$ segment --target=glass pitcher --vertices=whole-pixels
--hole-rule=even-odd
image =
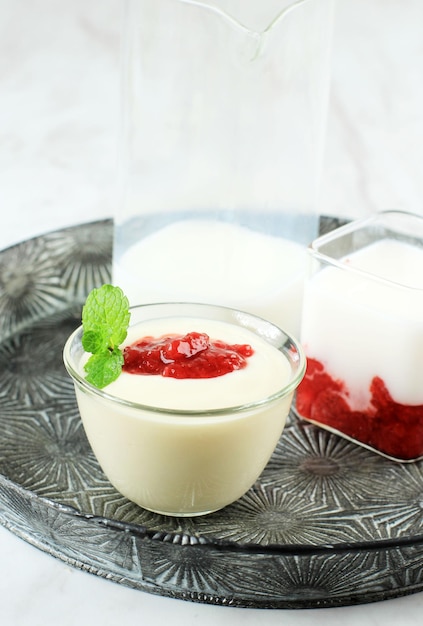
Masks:
[[[165,301],[192,301],[231,306],[262,316],[291,333],[298,334],[306,260],[305,247],[316,237],[318,228],[317,193],[323,145],[329,78],[333,0],[209,0],[127,0],[124,31],[123,88],[123,120],[120,162],[120,198],[115,217],[113,281],[127,293],[131,304]]]

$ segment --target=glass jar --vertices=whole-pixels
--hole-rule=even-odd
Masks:
[[[307,245],[318,235],[317,193],[327,105],[333,0],[211,0],[207,2],[191,0],[128,0],[124,34],[125,48],[123,68],[123,124],[121,148],[121,199],[115,214],[114,280],[127,294],[131,304],[164,301],[194,301],[233,306],[267,318],[290,332],[298,333]]]

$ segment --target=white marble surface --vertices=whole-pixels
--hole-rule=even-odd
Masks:
[[[119,100],[119,53],[121,0],[74,0],[67,2],[52,0],[0,0],[0,248],[53,228],[112,215],[113,208]],[[419,0],[339,0],[335,23],[332,90],[320,203],[322,212],[356,216],[393,207],[423,212],[423,3]],[[270,625],[282,622],[299,626],[314,624],[357,626],[421,625],[423,594],[367,605],[334,609],[287,611],[262,611],[205,606],[153,596],[121,586],[71,568],[36,549],[0,527],[0,579],[1,623],[15,626],[90,623],[124,626],[131,623],[162,624],[166,619],[173,624],[256,624]]]

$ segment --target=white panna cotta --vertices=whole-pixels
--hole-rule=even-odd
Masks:
[[[223,322],[190,318],[176,318],[147,321],[137,324],[130,328],[123,347],[131,344],[143,337],[150,336],[156,338],[173,334],[182,335],[192,332],[207,333],[211,339],[218,339],[230,344],[249,344],[253,349],[253,354],[248,358],[246,367],[221,376],[210,378],[191,378],[179,379],[157,375],[138,375],[123,371],[119,378],[104,389],[107,393],[129,401],[154,407],[174,410],[195,411],[219,410],[260,401],[276,393],[288,382],[291,375],[291,367],[286,357],[273,346],[247,329],[242,328]]]
[[[147,336],[159,337],[196,331],[231,344],[248,344],[254,349],[244,368],[214,378],[192,379],[178,379],[154,375],[122,373],[118,379],[102,390],[96,390],[84,381],[83,364],[87,357],[81,348],[76,364],[77,376],[67,367],[74,379],[78,403],[85,430],[94,452],[106,475],[118,491],[141,506],[156,512],[172,515],[199,515],[221,508],[241,497],[256,480],[267,463],[282,433],[296,387],[304,372],[305,364],[300,348],[280,330],[263,320],[244,315],[248,328],[243,326],[243,313],[231,322],[212,317],[215,311],[224,311],[223,318],[228,316],[227,310],[204,305],[204,310],[211,314],[204,318],[177,315],[177,311],[202,310],[202,305],[183,305],[171,304],[135,307],[132,311],[132,322],[125,345]],[[173,306],[175,316],[140,320],[150,308],[161,311]],[[257,319],[257,331],[251,322]]]
[[[297,408],[302,416],[330,427],[393,458],[408,460],[423,456],[423,389],[421,372],[423,364],[423,248],[385,237],[342,258],[337,264],[329,265],[314,274],[306,286],[301,338],[308,360],[307,373],[297,395]]]
[[[303,285],[306,262],[306,247],[284,238],[257,232],[249,228],[233,224],[209,220],[185,220],[170,224],[147,236],[132,246],[119,258],[115,258],[113,272],[114,283],[120,285],[133,305],[154,302],[187,301],[212,303],[237,308],[265,318],[298,337],[302,302]]]

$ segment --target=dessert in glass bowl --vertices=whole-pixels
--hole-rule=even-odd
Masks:
[[[267,463],[282,433],[295,390],[305,372],[305,358],[297,341],[269,322],[244,312],[212,305],[185,303],[167,303],[136,306],[130,309],[130,325],[122,346],[122,370],[115,379],[100,389],[87,379],[85,366],[89,357],[82,344],[84,330],[81,325],[69,338],[64,349],[65,365],[74,382],[80,413],[88,439],[104,472],[118,491],[144,508],[163,514],[178,516],[200,515],[222,508],[242,496],[254,483]]]

